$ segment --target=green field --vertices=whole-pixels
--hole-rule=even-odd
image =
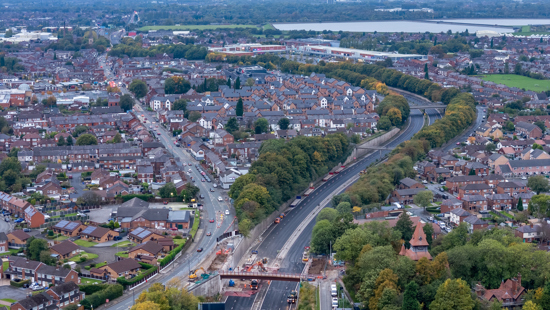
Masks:
[[[103,282],[103,281],[97,279],[85,278],[82,277],[81,280],[81,284],[92,284],[96,283],[99,284]]]
[[[80,258],[83,257],[87,258],[85,259],[87,260],[91,260],[97,258],[98,256],[97,254],[91,253],[81,252],[80,255],[74,257],[69,260],[75,262],[80,262]]]
[[[539,80],[523,76],[511,74],[495,74],[491,75],[480,76],[484,80],[494,82],[498,84],[503,84],[510,87],[517,87],[517,88],[539,92],[550,90],[550,80]]]
[[[134,246],[134,242],[133,244],[131,241],[123,241],[119,242],[115,244],[111,245],[111,247],[121,247]]]
[[[138,29],[138,31],[161,30],[174,30],[178,31],[187,30],[205,30],[222,29],[245,28],[257,28],[257,25],[242,25],[233,24],[229,25],[190,25],[170,26],[164,25],[166,26],[145,26]]]

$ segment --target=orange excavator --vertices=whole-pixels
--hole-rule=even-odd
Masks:
[[[257,265],[261,270],[265,272],[267,271],[262,262],[260,261],[257,262],[249,266],[246,271],[249,272],[253,269],[253,267]]]

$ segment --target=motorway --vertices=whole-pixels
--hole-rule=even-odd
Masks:
[[[298,207],[292,209],[282,221],[268,230],[257,248],[259,257],[268,257],[268,262],[274,260],[280,250],[295,230],[302,223],[309,213],[327,197],[333,193],[341,184],[348,180],[350,176],[357,174],[379,158],[388,154],[391,150],[381,150],[365,157],[352,166],[346,169],[318,187],[314,193],[303,200]],[[290,250],[279,269],[280,272],[301,273],[304,266],[301,259],[304,247],[309,244],[312,229],[315,223],[313,220],[302,232]],[[260,309],[286,309],[286,296],[296,284],[294,282],[272,281]],[[398,136],[384,146],[393,148],[403,142],[408,140],[424,126],[424,118],[420,110],[411,110],[410,125]],[[228,297],[226,304],[231,309],[250,309],[255,298],[239,297]],[[260,285],[267,285],[265,282]]]

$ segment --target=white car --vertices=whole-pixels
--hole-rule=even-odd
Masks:
[[[218,198],[219,203],[220,202],[224,201],[223,200],[221,196],[219,197]]]
[[[229,210],[225,210],[225,214],[227,215],[231,215],[230,214]]]

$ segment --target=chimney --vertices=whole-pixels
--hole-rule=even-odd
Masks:
[[[533,223],[531,221],[530,226],[532,229],[533,227]]]
[[[518,272],[517,279],[518,285],[517,289],[519,290],[522,286],[521,281],[521,273]]]
[[[475,289],[474,290],[477,296],[480,297],[483,295],[484,291],[484,289],[480,282],[479,282],[475,285]]]
[[[517,290],[517,280],[518,282],[517,278],[513,278],[512,280],[511,278],[512,284],[512,293],[515,294]]]

